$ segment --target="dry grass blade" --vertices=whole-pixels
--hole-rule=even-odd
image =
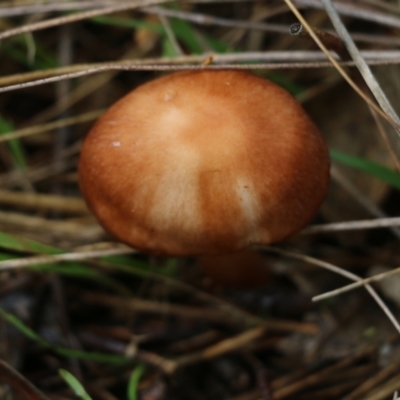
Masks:
[[[400,369],[400,363],[391,364],[382,370],[362,384],[349,394],[341,400],[354,400],[359,399],[361,395],[365,395],[379,384],[383,382],[392,375]]]
[[[3,271],[28,267],[34,265],[39,265],[57,263],[65,261],[80,261],[109,256],[114,255],[132,254],[137,252],[134,249],[118,244],[105,249],[93,250],[87,250],[67,253],[56,255],[35,256],[10,260],[0,261],[0,271]]]
[[[345,44],[348,51],[355,62],[366,83],[381,107],[390,117],[396,124],[396,131],[400,136],[400,119],[384,93],[369,67],[361,55],[358,49],[343,23],[342,22],[339,15],[332,4],[331,0],[322,0],[322,2],[331,20],[331,21],[339,35]]]
[[[103,305],[121,310],[122,309],[127,309],[132,311],[177,316],[181,318],[187,318],[191,319],[217,321],[224,323],[238,325],[242,325],[242,321],[228,311],[221,308],[213,308],[208,306],[204,307],[194,307],[183,305],[164,302],[154,301],[137,298],[120,298],[113,296],[93,294],[89,293],[84,296],[84,300],[90,303]],[[316,324],[304,322],[281,321],[270,319],[261,324],[264,329],[274,331],[298,332],[308,335],[314,335],[318,333],[320,329]]]
[[[162,8],[160,7],[148,7],[141,10],[145,12],[177,18],[203,25],[215,25],[243,29],[256,30],[284,33],[288,33],[288,27],[276,24],[271,24],[261,23],[254,21],[249,22],[241,20],[230,20],[222,18],[219,18],[199,13],[193,13],[185,11],[180,11]]]
[[[211,69],[215,70],[228,69],[251,70],[264,69],[300,68],[307,67],[307,64],[302,63],[292,64],[278,64],[274,63],[268,64],[251,64],[247,65],[233,64],[213,65],[204,66],[203,63],[209,56],[203,58],[201,65],[162,65],[156,64],[146,65],[142,64],[140,65],[134,64],[132,65],[110,64],[88,69],[81,71],[69,73],[63,75],[51,77],[4,87],[0,88],[0,93],[23,89],[45,84],[59,82],[64,80],[77,78],[97,73],[111,71],[171,71],[194,70]],[[309,63],[308,66],[311,67],[322,66],[319,64],[315,64]]]
[[[233,337],[226,339],[199,352],[186,355],[176,359],[176,368],[180,368],[213,359],[227,353],[240,350],[257,339],[262,337],[267,331],[266,327],[261,326],[241,333]]]
[[[109,66],[114,67],[126,65],[130,66],[135,65],[143,65],[148,66],[157,64],[158,65],[197,64],[202,64],[209,54],[202,55],[188,55],[176,57],[167,57],[160,59],[152,59],[126,60],[102,63],[84,64],[76,64],[69,66],[23,73],[0,77],[0,85],[2,86],[25,82],[48,77],[89,70],[99,67],[105,67]],[[255,51],[239,52],[223,54],[213,54],[213,63],[251,62],[258,62],[262,61],[271,62],[287,62],[286,68],[296,68],[296,63],[300,62],[306,67],[314,67],[316,68],[332,66],[329,62],[321,62],[327,58],[318,51],[280,51],[259,52]],[[372,65],[395,64],[400,63],[400,50],[366,50],[361,52],[362,55],[368,63]],[[352,66],[355,62],[345,62],[340,65]],[[306,61],[313,62],[309,66]],[[275,64],[270,67],[275,68]],[[281,68],[278,64],[277,68]]]
[[[389,27],[398,28],[400,27],[400,18],[392,14],[387,13],[383,13],[376,10],[363,7],[360,7],[357,3],[348,1],[350,2],[336,2],[335,6],[342,15],[349,16],[364,20],[373,22],[384,25]],[[295,0],[296,4],[308,6],[319,9],[323,9],[323,3],[319,0]],[[394,3],[392,7],[396,7]]]
[[[11,227],[20,231],[24,230],[34,232],[46,232],[57,237],[57,236],[68,238],[72,240],[76,239],[85,240],[96,238],[100,239],[104,231],[97,223],[83,224],[74,220],[53,220],[37,216],[28,215],[20,213],[0,211],[0,225],[2,228],[7,227]]]
[[[399,157],[396,153],[396,151],[394,147],[389,138],[389,136],[381,120],[375,111],[370,107],[369,108],[372,116],[374,120],[380,134],[388,150],[393,162],[396,169],[399,174],[400,172],[400,161]]]
[[[207,69],[239,69],[243,70],[272,69],[291,69],[332,67],[331,62],[318,61],[324,59],[319,52],[290,52],[254,52],[227,54],[213,54],[213,65],[203,64],[211,55],[177,57],[169,59],[155,60],[124,61],[107,63],[66,67],[0,78],[0,85],[8,85],[0,88],[1,93],[72,79],[103,72],[114,71],[171,71]],[[387,65],[400,63],[399,51],[387,52],[380,52],[364,52],[371,65]],[[340,66],[354,66],[354,61],[340,62]],[[241,64],[244,62],[250,62],[253,64]],[[259,63],[264,60],[271,62]],[[308,62],[299,60],[313,60]],[[228,64],[233,62],[239,64]],[[287,62],[278,62],[283,60]]]
[[[398,375],[383,384],[379,387],[368,394],[368,400],[385,400],[395,392],[394,399],[396,400],[397,398],[397,394],[396,390],[400,389],[399,388],[400,375]]]
[[[371,100],[357,85],[350,77],[342,67],[332,56],[326,47],[314,32],[312,28],[300,13],[291,0],[284,0],[285,2],[301,23],[307,30],[307,31],[321,50],[324,52],[327,57],[337,70],[349,84],[365,102],[369,105],[380,115],[392,125],[397,129],[400,129],[400,125],[390,117],[382,111],[382,109],[378,107],[376,103]]]
[[[143,360],[162,369],[165,374],[171,375],[177,372],[177,370],[193,365],[214,359],[228,353],[236,352],[243,349],[248,345],[265,335],[266,331],[266,327],[257,327],[240,333],[235,336],[225,339],[198,352],[191,353],[184,356],[178,357],[173,360],[162,357],[155,354],[140,350],[136,354],[132,354],[138,359]]]
[[[6,134],[0,136],[0,143],[3,142],[19,138],[33,135],[65,127],[67,127],[95,120],[102,114],[104,110],[98,110],[90,112],[84,114],[59,120],[59,121],[49,123],[24,129],[16,130],[12,133]]]
[[[355,230],[376,229],[390,227],[396,227],[400,226],[400,217],[389,217],[387,218],[380,218],[371,220],[351,221],[332,223],[317,225],[313,225],[308,227],[304,229],[301,233],[306,235],[310,234],[314,234],[327,232],[344,231]]]
[[[400,267],[384,273],[375,275],[371,277],[360,280],[359,281],[340,288],[314,297],[312,300],[316,302],[324,299],[332,297],[365,285],[371,282],[374,282],[382,280],[386,278],[400,273]]]
[[[50,210],[74,214],[88,214],[88,208],[82,199],[63,196],[51,195],[47,195],[32,193],[8,191],[0,189],[0,204],[15,205],[23,208],[41,210]]]
[[[319,383],[323,377],[325,378],[354,364],[358,360],[367,353],[363,352],[341,360],[333,365],[297,381],[284,387],[274,390],[274,399],[277,400],[284,399],[297,393],[306,388],[314,385]],[[274,389],[274,382],[272,386]]]
[[[354,183],[349,180],[334,164],[331,169],[331,175],[334,180],[339,183],[342,188],[348,193],[350,194],[353,199],[357,201],[360,205],[372,215],[378,218],[387,218],[387,215],[374,203],[364,194],[356,187]],[[393,234],[400,240],[400,229],[396,227],[389,227]]]
[[[362,278],[357,275],[343,269],[330,263],[325,262],[312,257],[268,246],[262,247],[262,248],[272,252],[276,253],[303,261],[313,265],[318,266],[336,273],[348,278],[349,279],[357,282],[361,282]],[[368,284],[368,283],[364,285],[366,289],[373,298],[381,308],[387,316],[392,323],[395,328],[400,335],[400,325],[395,317],[382,300],[376,291]]]
[[[18,4],[7,6],[0,7],[0,17],[11,17],[22,16],[32,14],[54,12],[60,12],[73,11],[85,9],[90,9],[97,8],[101,6],[108,6],[112,5],[112,1],[96,0],[96,2],[91,1],[87,1],[81,0],[80,2],[76,1],[64,2],[60,1],[56,3],[52,3],[34,4],[35,3],[30,4],[18,5]]]
[[[56,18],[26,25],[16,28],[7,30],[0,33],[0,41],[21,34],[28,33],[57,26],[59,26],[84,20],[98,16],[129,10],[131,10],[146,6],[165,3],[169,2],[169,0],[137,0],[133,5],[132,2],[119,4],[108,7],[98,9],[66,16]]]

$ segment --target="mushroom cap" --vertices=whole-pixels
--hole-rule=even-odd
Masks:
[[[176,73],[156,79],[137,88],[114,104],[96,123],[84,141],[79,166],[80,187],[88,205],[108,232],[132,247],[156,254],[177,255],[221,254],[235,251],[256,244],[268,244],[280,241],[302,229],[313,217],[327,192],[330,162],[327,147],[317,128],[294,98],[282,88],[271,82],[242,71],[225,70],[219,71],[203,70]]]

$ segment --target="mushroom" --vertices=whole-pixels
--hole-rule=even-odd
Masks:
[[[242,71],[230,70],[201,70],[175,73],[156,79],[137,88],[114,104],[96,123],[84,141],[79,166],[79,181],[81,190],[90,208],[107,231],[126,244],[152,254],[181,256],[205,254],[226,254],[257,245],[279,242],[299,231],[312,219],[327,192],[330,162],[327,147],[317,128],[302,108],[290,94],[272,82]]]

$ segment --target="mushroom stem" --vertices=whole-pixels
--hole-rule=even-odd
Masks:
[[[259,253],[250,249],[245,249],[240,251],[228,254],[213,256],[202,256],[198,257],[198,262],[204,274],[211,278],[214,283],[229,287],[237,287],[246,288],[262,286],[271,280],[271,272],[263,256]]]

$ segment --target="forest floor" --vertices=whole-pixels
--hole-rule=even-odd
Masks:
[[[385,400],[396,399],[400,386],[400,277],[394,274],[376,283],[362,280],[400,267],[400,139],[395,128],[400,110],[400,2],[375,0],[308,1],[189,0],[180,2],[140,0],[90,0],[86,1],[4,0],[0,3],[0,236],[0,399],[203,400]],[[256,250],[267,273],[256,285],[227,286],[205,273],[196,258],[165,258],[149,256],[122,245],[105,233],[88,209],[79,191],[77,168],[81,145],[92,124],[110,105],[137,86],[170,71],[188,68],[236,68],[240,66],[282,86],[296,97],[320,129],[332,153],[331,188],[316,217],[307,228],[285,242]],[[351,35],[359,52],[346,58],[342,71],[378,106],[369,106],[306,34],[290,35],[290,25],[299,21],[288,6],[294,5],[328,46],[327,32],[339,31],[338,20]],[[364,59],[373,71],[363,84],[354,65],[363,71]],[[334,4],[340,18],[335,22],[335,12],[325,10],[323,4]],[[346,291],[315,297],[357,282]],[[382,91],[395,108],[391,113]],[[344,44],[340,39],[333,39],[334,46]],[[344,52],[332,56],[340,62]]]

